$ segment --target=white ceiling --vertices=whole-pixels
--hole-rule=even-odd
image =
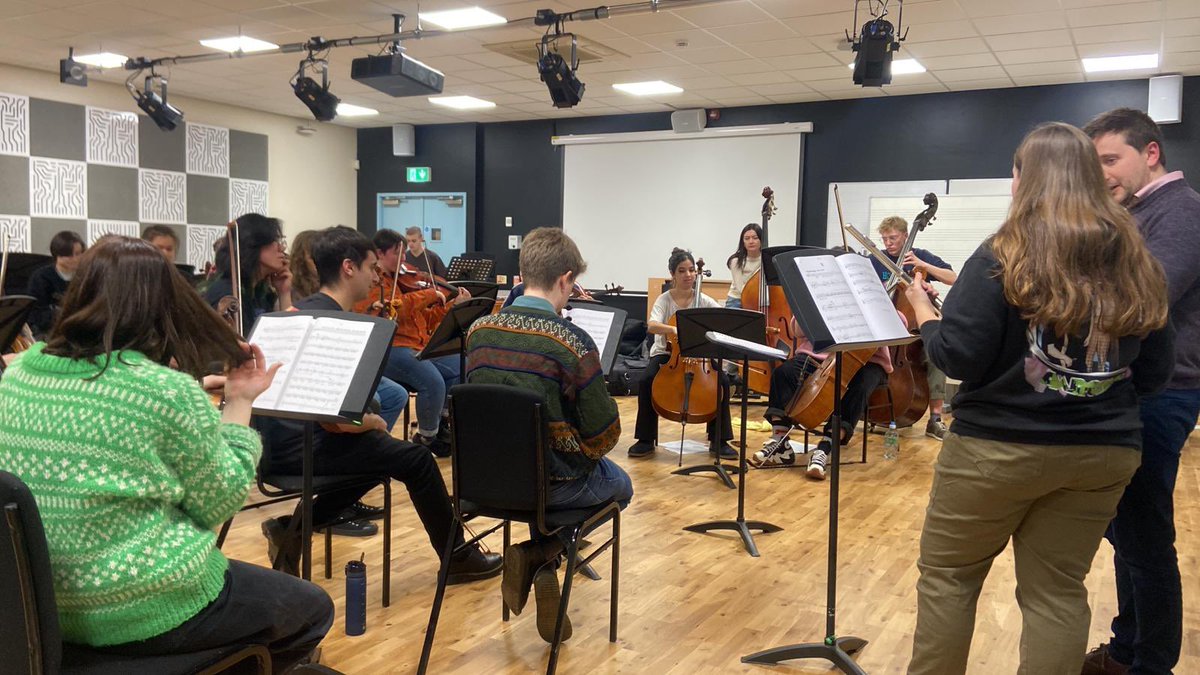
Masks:
[[[421,124],[472,121],[483,122],[799,102],[1132,78],[1164,73],[1200,74],[1200,0],[907,0],[903,20],[910,32],[897,58],[917,58],[929,72],[895,76],[891,86],[864,89],[851,83],[850,52],[839,49],[844,29],[852,28],[853,0],[731,0],[724,3],[568,24],[571,31],[626,55],[583,65],[578,74],[588,87],[581,105],[568,111],[553,108],[533,66],[484,49],[483,44],[540,38],[541,28],[501,28],[406,42],[409,53],[446,73],[445,95],[473,95],[498,103],[493,110],[459,112],[437,108],[423,97],[393,98],[349,79],[350,61],[379,47],[334,49],[330,55],[331,90],[346,102],[378,109],[380,116],[336,120],[350,126],[378,126],[399,122]],[[319,35],[327,39],[390,33],[392,11],[416,17],[416,0],[0,0],[0,62],[56,72],[70,45],[80,53],[107,51],[150,58],[210,51],[198,44],[199,39],[243,34],[283,45]],[[172,92],[312,120],[287,84],[301,57],[297,54],[263,56],[174,67],[169,73]],[[594,0],[423,0],[422,12],[478,5],[511,19],[529,17],[540,7],[561,11],[597,6]],[[1085,76],[1079,58],[1160,52],[1160,69]],[[684,88],[685,93],[651,98],[628,96],[612,89],[612,83],[661,79]],[[109,70],[90,77],[120,83],[128,74]],[[891,18],[895,24],[897,0],[891,0]]]

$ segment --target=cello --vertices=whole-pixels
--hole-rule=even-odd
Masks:
[[[659,370],[652,383],[651,398],[654,409],[663,418],[680,423],[685,429],[687,424],[709,422],[717,416],[720,400],[719,375],[712,361],[706,358],[682,357],[676,332],[665,335],[671,357]],[[696,261],[697,276],[691,306],[698,308],[703,278],[711,274],[711,270],[705,270],[703,258]],[[676,326],[676,316],[672,315],[666,323],[671,326]],[[682,462],[682,443],[679,456]]]
[[[782,286],[767,284],[765,270],[760,268],[747,281],[742,293],[742,308],[758,311],[766,316],[766,333],[764,343],[791,354],[801,341],[792,329],[792,312],[784,294]],[[750,361],[748,372],[744,374],[744,382],[750,389],[764,393],[769,392],[772,373],[776,367],[775,362]],[[762,192],[764,199],[761,215],[762,240],[761,247],[765,249],[768,245],[768,222],[776,211],[773,189],[765,187]]]

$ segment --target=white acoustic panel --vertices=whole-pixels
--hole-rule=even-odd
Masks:
[[[87,247],[92,246],[97,240],[106,235],[113,234],[134,238],[140,237],[140,223],[131,221],[111,220],[98,220],[88,219],[87,224]]]
[[[87,218],[87,163],[78,161],[33,157],[30,160],[30,216],[41,217],[83,219]]]
[[[848,182],[836,183],[840,195],[845,223],[856,227],[862,233],[873,237],[880,220],[871,216],[871,200],[876,197],[896,197],[913,196],[922,197],[930,191],[940,196],[946,194],[947,181],[942,180],[916,181]],[[826,247],[841,246],[842,236],[833,188],[835,184],[831,183],[828,189]],[[899,215],[909,221],[925,207],[920,206],[910,213],[902,212],[887,215]],[[846,242],[854,249],[858,248],[851,237]],[[919,197],[915,202],[920,205]]]
[[[0,93],[0,154],[29,156],[29,97],[10,94]]]
[[[985,239],[996,231],[1006,218],[1011,199],[1011,195],[948,195],[940,198],[936,218],[914,241],[914,246],[926,249],[942,258],[959,272],[965,262]],[[910,236],[912,236],[911,218],[925,208],[920,197],[896,198],[872,198],[870,208],[871,218],[877,222],[888,215],[901,214],[910,222]],[[878,244],[878,235],[870,233]]]
[[[186,229],[187,234],[185,259],[187,264],[192,265],[197,272],[202,272],[207,264],[214,261],[214,243],[226,235],[227,228],[222,226],[188,225]]]
[[[126,111],[113,111],[88,106],[86,110],[86,155],[88,163],[137,168],[139,163],[139,153],[138,118],[135,113]]]
[[[265,181],[260,181],[237,179],[230,179],[230,190],[229,202],[230,206],[230,218],[235,219],[248,213],[268,214],[269,210],[269,183]]]
[[[185,224],[187,207],[187,177],[185,173],[144,169],[139,170],[139,220],[144,223]]]
[[[188,173],[219,177],[229,177],[229,156],[230,136],[227,128],[191,123],[186,123],[186,169]]]
[[[0,243],[7,234],[8,250],[12,252],[22,252],[27,253],[31,252],[31,217],[22,215],[0,215]]]

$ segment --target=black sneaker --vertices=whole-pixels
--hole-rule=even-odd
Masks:
[[[425,447],[436,457],[441,458],[448,458],[451,454],[451,446],[447,443],[434,436],[427,436],[417,433],[413,435],[412,442]]]
[[[268,542],[268,557],[273,569],[298,577],[302,545],[300,533],[289,530],[290,517],[284,517],[268,519],[262,522],[261,530]]]
[[[452,559],[448,570],[447,585],[453,585],[467,583],[492,578],[499,575],[503,569],[503,560],[501,555],[493,553],[485,553],[476,545],[468,552],[457,559]]]
[[[656,448],[655,443],[645,442],[639,440],[628,449],[628,456],[632,458],[639,458],[646,457],[654,453]]]
[[[371,506],[358,501],[343,511],[342,516],[346,516],[348,520],[379,520],[383,518],[385,513],[384,507],[380,506]]]
[[[719,455],[719,458],[723,460],[738,460],[740,456],[737,450],[736,450],[727,442],[723,442],[719,448],[710,447],[709,452],[710,455]]]
[[[340,536],[357,537],[368,537],[376,535],[379,529],[377,525],[365,520],[348,520],[328,527],[332,534]],[[318,532],[324,532],[326,527],[314,528]],[[347,513],[349,509],[343,512],[343,514]]]

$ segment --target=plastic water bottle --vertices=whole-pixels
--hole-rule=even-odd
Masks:
[[[883,458],[886,460],[894,460],[898,458],[899,454],[899,435],[894,421],[889,423],[888,429],[885,433],[884,440],[884,447]]]
[[[345,569],[346,580],[345,603],[345,635],[350,636],[362,635],[366,628],[366,566],[362,559],[348,562]]]

